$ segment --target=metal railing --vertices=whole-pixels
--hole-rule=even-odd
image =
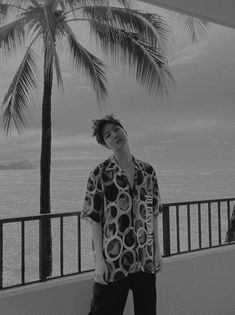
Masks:
[[[4,289],[67,276],[89,271],[93,269],[93,264],[87,265],[87,252],[91,250],[91,245],[88,249],[83,250],[81,243],[86,247],[91,238],[87,231],[82,233],[82,229],[80,216],[80,212],[68,212],[42,215],[1,219],[0,222],[0,289]],[[228,199],[206,200],[164,204],[160,227],[160,239],[163,251],[163,256],[167,257],[173,255],[209,248],[227,245],[225,242],[226,233],[228,229],[231,215],[232,203],[235,203],[235,198]],[[49,262],[48,257],[43,249],[47,240],[41,235],[43,231],[41,228],[43,222],[50,222],[51,233],[52,241],[53,273],[49,276],[42,273],[42,266],[46,266]],[[81,242],[82,234],[85,234],[86,242]],[[86,263],[82,268],[82,258]]]
[[[189,252],[221,246],[230,245],[224,241],[229,227],[231,214],[232,204],[235,203],[235,198],[226,198],[228,199],[205,200],[186,202],[172,203],[164,204],[163,207],[162,223],[163,237],[163,253],[165,257]]]
[[[81,273],[81,227],[80,212],[69,212],[65,213],[45,214],[42,215],[19,217],[0,219],[0,290],[6,288],[14,287],[38,282],[65,276]],[[59,238],[56,243],[60,245],[56,248],[59,253],[59,274],[50,276],[43,274],[42,270],[46,270],[45,266],[47,266],[50,262],[48,257],[43,249],[46,239],[42,234],[43,230],[40,230],[42,223],[46,223],[50,222],[50,226],[57,218],[57,237]],[[76,225],[72,229],[76,231],[76,237],[73,238],[76,243],[77,257],[77,263],[73,271],[65,274],[64,269],[64,261],[65,257],[64,250],[65,235],[64,230],[65,226],[64,222],[66,218],[72,218]],[[34,240],[30,250],[35,252],[30,256],[31,259],[35,259],[34,254],[38,257],[37,262],[38,267],[34,275],[30,277],[32,279],[26,280],[26,272],[27,268],[26,263],[26,229],[30,222],[34,227],[29,230],[28,241],[30,242],[34,236]],[[11,261],[12,263],[12,270],[16,271],[20,271],[20,276],[14,276],[18,279],[18,283],[12,284],[10,280],[11,276],[9,275],[4,276],[9,268]],[[8,244],[13,245],[13,250],[9,253],[4,243],[7,243],[7,238],[12,240]],[[19,266],[16,266],[15,256],[20,256],[18,260]],[[12,234],[17,237],[12,239]],[[18,242],[20,249],[18,248],[16,242]],[[16,251],[18,255],[14,255]],[[10,255],[12,257],[6,257]],[[6,283],[4,285],[4,279]]]

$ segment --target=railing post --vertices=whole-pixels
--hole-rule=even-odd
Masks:
[[[78,250],[78,271],[80,274],[81,270],[81,221],[80,212],[77,217],[77,234]]]
[[[0,222],[0,289],[4,288],[3,287],[3,224],[4,223]]]
[[[170,223],[169,206],[167,205],[163,205],[163,253],[165,257],[170,256],[171,252],[170,239]]]
[[[51,225],[50,218],[44,217],[42,217],[39,222],[39,276],[41,281],[44,281],[51,275],[52,271],[52,248],[51,229]]]

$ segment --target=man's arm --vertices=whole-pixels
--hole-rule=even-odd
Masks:
[[[154,216],[153,223],[154,242],[155,245],[154,250],[154,254],[155,270],[158,271],[162,266],[162,258],[160,248],[159,238],[158,231],[158,217],[156,216]]]
[[[94,221],[93,220],[91,224],[92,226],[92,236],[94,248],[95,256],[95,281],[100,283],[103,284],[107,284],[104,279],[107,279],[108,275],[108,269],[104,259],[103,255],[102,228],[101,224]]]

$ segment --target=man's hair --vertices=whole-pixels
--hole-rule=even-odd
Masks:
[[[122,125],[120,121],[114,117],[114,115],[110,114],[112,115],[106,115],[104,118],[92,121],[93,123],[92,127],[93,129],[93,133],[92,135],[94,138],[95,136],[98,143],[105,146],[105,142],[103,138],[103,130],[106,124],[110,123],[116,126],[118,126],[125,130]]]

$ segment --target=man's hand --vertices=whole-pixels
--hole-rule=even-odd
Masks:
[[[107,285],[107,282],[104,280],[107,280],[108,276],[108,268],[104,260],[98,260],[100,261],[96,261],[95,273],[95,277],[94,278],[95,282],[97,282],[101,284]]]
[[[155,272],[158,272],[162,270],[163,262],[163,260],[160,253],[159,252],[155,252],[154,258],[155,268]]]

